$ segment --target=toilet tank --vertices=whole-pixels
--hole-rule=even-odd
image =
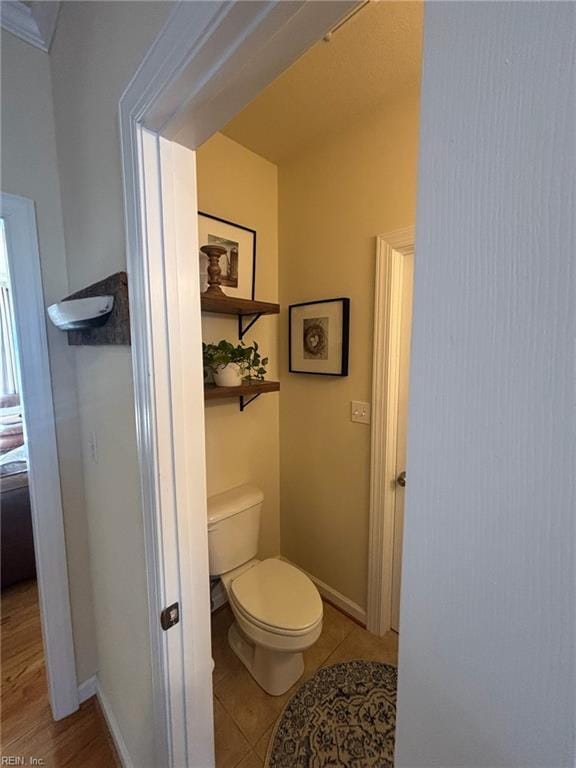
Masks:
[[[208,524],[209,568],[211,576],[221,575],[249,561],[257,555],[260,517],[263,500],[263,493],[258,487],[250,485],[243,485],[208,498]]]

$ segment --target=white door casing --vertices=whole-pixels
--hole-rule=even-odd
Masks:
[[[119,102],[126,219],[127,252],[137,432],[147,564],[156,752],[154,765],[207,768],[214,765],[212,716],[202,370],[197,250],[197,205],[193,153],[159,138],[172,135],[186,122],[188,146],[197,146],[215,132],[357,3],[350,0],[337,1],[320,3],[298,2],[177,3],[165,26],[146,55]],[[165,633],[160,629],[160,609],[176,601],[181,607],[181,621]]]
[[[146,197],[143,236],[152,293],[150,297],[150,332],[153,349],[150,367],[154,372],[156,415],[154,430],[156,442],[158,530],[165,554],[158,591],[159,608],[150,618],[158,632],[160,607],[179,602],[181,631],[161,631],[159,638],[166,666],[170,696],[167,724],[171,765],[182,766],[192,757],[199,765],[209,765],[213,757],[213,733],[210,720],[188,748],[185,737],[186,724],[200,722],[212,706],[210,651],[210,611],[207,545],[203,394],[201,347],[199,261],[189,257],[197,251],[197,222],[189,210],[196,210],[195,153],[140,127],[140,174]],[[194,643],[185,644],[186,635],[194,638]]]
[[[49,699],[54,718],[58,720],[78,710],[79,702],[72,631],[67,564],[52,389],[34,201],[2,192],[0,198],[0,216],[4,219],[15,323],[25,427],[25,437],[29,458],[29,485],[44,654],[47,674]]]
[[[413,226],[377,237],[375,293],[371,441],[369,537],[367,629],[381,636],[392,628],[392,604],[396,486],[399,390],[402,342],[402,306],[405,259],[414,255],[415,230]]]
[[[397,431],[396,452],[396,464],[395,475],[397,480],[395,488],[393,560],[392,567],[392,607],[391,628],[398,632],[400,623],[400,610],[401,574],[406,478],[403,486],[399,484],[398,479],[401,473],[406,472],[407,452],[407,432],[411,330],[413,289],[414,254],[403,252],[402,285],[401,326],[400,333]]]

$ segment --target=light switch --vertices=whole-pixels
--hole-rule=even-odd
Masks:
[[[354,422],[366,424],[370,424],[370,403],[358,401],[351,401],[351,421]]]
[[[90,456],[93,462],[97,464],[98,462],[98,445],[97,436],[95,431],[91,431],[89,434],[88,444],[89,448]]]

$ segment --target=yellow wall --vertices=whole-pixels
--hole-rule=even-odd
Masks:
[[[350,400],[371,400],[373,304],[376,235],[415,223],[418,116],[418,96],[415,90],[342,131],[336,132],[279,167],[281,346],[280,447],[281,462],[281,554],[364,608],[366,603],[369,491],[370,427],[350,422]],[[350,357],[348,378],[331,378],[287,373],[288,304],[342,296],[351,298]]]
[[[257,230],[256,299],[278,302],[278,185],[277,166],[218,133],[197,151],[198,192],[200,210]],[[246,482],[256,483],[263,491],[265,496],[261,527],[260,557],[280,554],[279,489],[279,397],[276,392],[262,396],[241,414],[237,400],[207,403],[205,410],[208,495],[214,494]],[[261,317],[245,338],[247,343],[258,342],[264,356],[270,357],[267,378],[278,379],[278,316]],[[237,318],[212,315],[203,315],[203,336],[206,341],[216,342],[223,338],[237,342]]]
[[[57,163],[51,90],[50,61],[48,55],[1,30],[2,78],[2,191],[30,198],[35,201],[45,305],[59,300],[69,292]],[[48,323],[47,327],[59,460],[76,665],[79,682],[83,682],[95,673],[97,665],[87,517],[85,508],[76,376],[74,351],[67,345],[67,336]]]

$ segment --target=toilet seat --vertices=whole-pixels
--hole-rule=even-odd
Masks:
[[[238,620],[241,621],[243,627],[250,626],[253,630],[260,629],[263,635],[274,635],[280,638],[302,638],[307,637],[319,627],[323,624],[321,615],[314,624],[308,627],[298,630],[289,630],[270,625],[260,621],[245,611],[237,602],[232,595],[230,601],[233,612]]]
[[[260,562],[233,580],[230,586],[229,596],[238,613],[248,622],[267,632],[288,637],[297,637],[310,634],[321,624],[323,612],[321,598],[314,584],[306,575],[290,564],[280,560],[271,558]]]

